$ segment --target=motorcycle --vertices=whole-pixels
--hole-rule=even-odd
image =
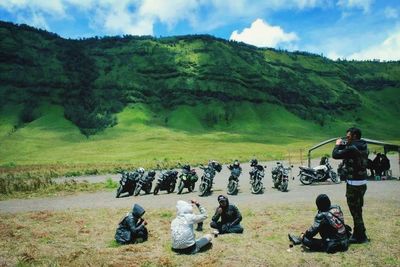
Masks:
[[[195,169],[191,169],[190,166],[191,165],[184,165],[182,168],[182,174],[179,176],[180,180],[178,187],[178,194],[181,194],[184,188],[186,188],[191,192],[193,191],[195,187],[195,183],[197,182],[198,178]]]
[[[140,177],[140,173],[136,172],[131,173],[126,171],[120,171],[117,173],[121,174],[121,177],[119,183],[120,184],[117,190],[116,197],[117,198],[119,198],[121,194],[127,192],[129,196],[133,196],[137,182]]]
[[[293,166],[288,167],[284,167],[282,163],[278,162],[277,161],[277,166],[272,169],[271,171],[273,183],[275,188],[280,190],[282,192],[286,192],[288,187],[289,177],[289,170],[290,172]]]
[[[263,185],[262,180],[263,179],[265,174],[264,171],[264,167],[260,165],[256,165],[251,167],[253,167],[252,171],[250,171],[250,176],[251,192],[254,194],[258,194],[262,193],[264,189]]]
[[[239,177],[242,171],[242,168],[240,167],[235,167],[231,165],[227,167],[229,168],[227,169],[231,170],[231,174],[228,180],[227,193],[227,194],[232,195],[234,195],[238,193]]]
[[[165,171],[161,172],[157,180],[153,193],[155,195],[157,195],[159,191],[164,190],[165,190],[169,193],[172,193],[175,189],[178,173],[177,171],[173,170],[168,170],[170,171]]]
[[[303,166],[300,166],[300,171],[298,175],[302,184],[307,185],[309,185],[316,182],[323,182],[327,180],[327,179],[331,179],[331,181],[335,183],[339,183],[341,182],[336,173],[334,172],[332,167],[327,159],[326,159],[324,164],[311,168]]]
[[[201,181],[199,187],[199,196],[204,196],[211,193],[212,186],[213,184],[213,180],[217,172],[215,171],[220,172],[222,168],[222,165],[215,161],[211,161],[206,167],[201,166],[200,168],[205,171],[204,172],[203,176],[202,174]]]
[[[139,180],[137,183],[134,193],[135,197],[139,195],[141,190],[145,191],[146,194],[150,194],[152,186],[152,183],[155,177],[155,171],[151,170],[152,171],[148,171],[147,175],[143,175]]]

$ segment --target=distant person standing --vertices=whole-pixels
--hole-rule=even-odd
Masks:
[[[350,243],[364,243],[369,241],[366,235],[366,230],[362,215],[362,209],[364,202],[364,195],[367,189],[367,173],[366,169],[368,164],[368,154],[367,143],[363,140],[361,140],[361,130],[357,128],[353,127],[346,130],[346,140],[342,139],[338,139],[332,153],[332,157],[335,159],[343,159],[344,165],[346,172],[346,195],[347,201],[354,223],[354,232],[350,239]]]

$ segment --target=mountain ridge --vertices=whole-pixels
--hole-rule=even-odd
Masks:
[[[19,106],[19,127],[38,118],[37,108],[44,102],[63,106],[65,117],[76,125],[84,135],[90,136],[117,124],[116,115],[129,105],[144,103],[160,117],[159,123],[168,127],[168,117],[162,116],[182,106],[206,105],[210,103],[219,103],[223,110],[212,112],[200,118],[201,123],[209,129],[220,128],[219,124],[225,124],[227,131],[232,117],[230,103],[276,104],[303,119],[323,126],[340,118],[341,121],[348,112],[356,114],[364,110],[372,110],[376,108],[364,104],[373,101],[371,92],[398,91],[400,87],[400,62],[352,61],[333,61],[318,55],[302,52],[289,52],[266,48],[261,49],[250,45],[225,40],[208,35],[196,35],[156,38],[150,36],[96,37],[80,40],[64,39],[55,34],[23,25],[16,25],[6,22],[0,22],[0,108],[9,105]],[[394,116],[398,115],[399,101],[394,100],[390,113]],[[355,115],[353,122],[362,124],[363,116]]]

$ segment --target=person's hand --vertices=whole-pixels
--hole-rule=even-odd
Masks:
[[[340,138],[336,140],[336,145],[342,145],[342,141],[343,142],[341,138]]]
[[[222,214],[222,208],[220,206],[218,209],[217,207],[217,212],[218,214]]]
[[[143,225],[147,225],[147,221],[143,219],[142,223]]]
[[[196,205],[197,207],[199,204],[199,202],[197,200],[193,199],[192,198],[191,203]]]

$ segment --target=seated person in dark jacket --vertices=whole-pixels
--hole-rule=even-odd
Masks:
[[[299,237],[289,234],[289,240],[293,242],[294,245],[302,244],[307,247],[312,251],[324,251],[330,253],[334,253],[338,251],[346,251],[348,248],[348,238],[349,234],[347,232],[346,226],[344,222],[344,218],[340,206],[332,205],[328,196],[324,194],[320,194],[315,201],[318,208],[318,212],[314,220],[314,224],[303,234]],[[313,237],[319,233],[322,239],[317,239]]]
[[[121,244],[125,244],[140,243],[146,241],[148,238],[148,232],[145,226],[147,223],[142,217],[145,211],[139,204],[134,204],[132,211],[127,214],[120,222],[116,231],[115,238],[116,241]]]
[[[219,207],[217,208],[215,213],[210,224],[211,227],[217,229],[220,234],[229,233],[242,233],[243,229],[240,224],[242,217],[238,209],[235,205],[229,204],[228,198],[222,195],[218,196]]]

